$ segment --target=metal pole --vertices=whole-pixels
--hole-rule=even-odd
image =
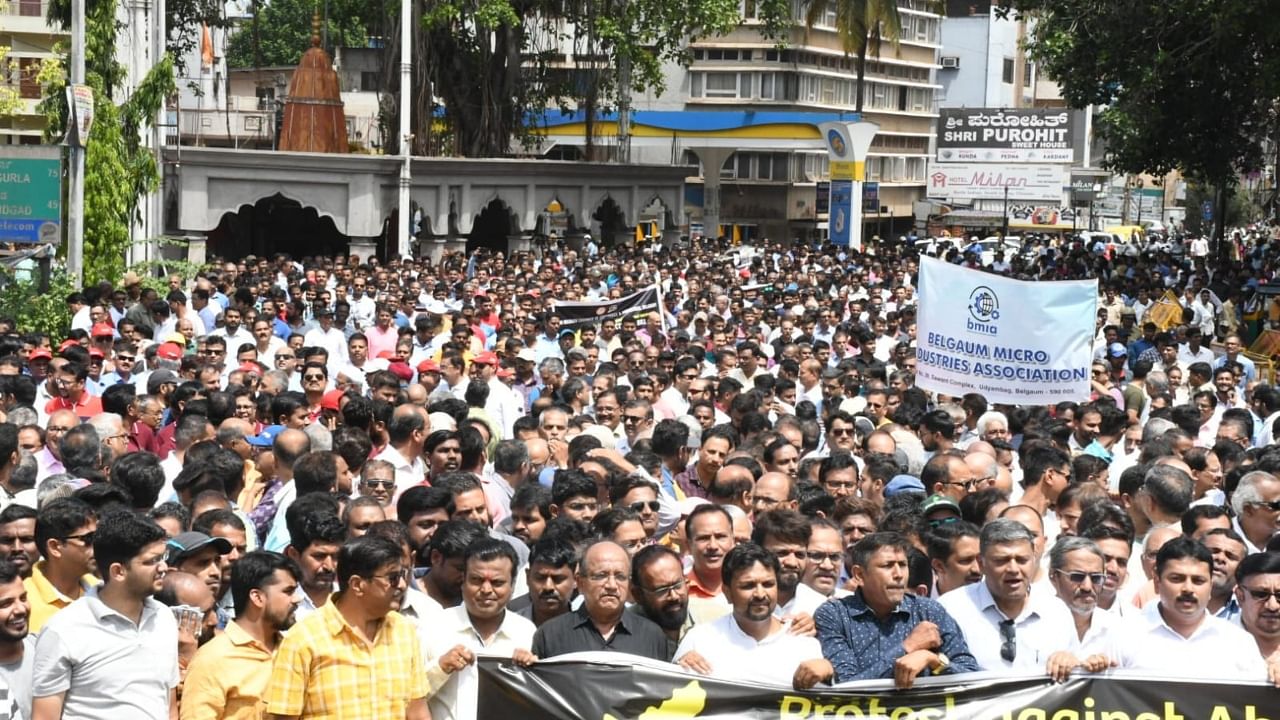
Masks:
[[[1009,230],[1009,188],[1007,184],[1004,187],[1004,199],[1003,222],[1002,238],[1008,236]]]
[[[412,6],[410,0],[402,0],[400,24],[400,56],[399,123],[400,145],[402,160],[399,178],[398,219],[398,237],[397,252],[402,257],[410,255],[410,243],[411,201],[410,196],[411,174],[410,89],[411,80]]]
[[[67,270],[74,287],[79,288],[83,282],[83,240],[84,224],[83,219],[84,195],[85,147],[70,146],[70,182],[67,233]],[[72,0],[72,14],[71,81],[73,85],[85,83],[85,0]],[[76,119],[71,111],[67,119],[69,129],[75,126]]]

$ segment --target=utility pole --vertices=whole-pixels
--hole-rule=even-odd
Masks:
[[[1006,182],[1004,186],[1004,195],[1003,202],[1004,206],[1003,211],[1003,223],[1002,238],[1008,236],[1009,230],[1009,186]]]
[[[402,257],[410,255],[410,225],[412,212],[410,195],[411,179],[411,154],[412,136],[410,132],[410,117],[411,109],[410,100],[412,37],[412,0],[401,0],[400,41],[399,131],[402,162],[399,178],[397,253]]]
[[[82,145],[85,139],[77,137],[70,147],[71,185],[68,196],[67,270],[74,288],[80,288],[83,284],[84,182],[86,148]],[[85,83],[85,0],[72,0],[72,14],[71,81],[72,85]],[[73,108],[69,108],[67,120],[69,132],[76,132],[76,120]]]

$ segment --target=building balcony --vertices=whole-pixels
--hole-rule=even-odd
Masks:
[[[51,36],[69,36],[69,32],[63,31],[52,26],[46,20],[49,2],[45,0],[8,0],[8,2],[0,6],[0,32],[15,34],[25,34]]]

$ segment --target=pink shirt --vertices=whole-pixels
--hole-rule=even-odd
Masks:
[[[397,328],[393,322],[385,332],[375,325],[364,332],[368,341],[368,358],[378,358],[382,351],[394,353],[398,337]]]

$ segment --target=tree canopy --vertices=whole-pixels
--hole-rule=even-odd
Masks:
[[[1263,138],[1274,129],[1276,101],[1280,99],[1280,22],[1277,3],[1242,0],[1007,0],[1005,10],[1021,13],[1033,20],[1027,46],[1041,70],[1060,84],[1065,98],[1073,107],[1102,106],[1096,132],[1107,142],[1106,166],[1122,172],[1163,174],[1172,170],[1217,183],[1229,183],[1236,173],[1261,167]]]
[[[311,45],[313,19],[317,10],[323,11],[323,5],[318,6],[314,0],[271,0],[255,2],[251,10],[254,19],[242,26],[229,37],[226,54],[228,67],[241,68],[297,65],[302,55]],[[384,3],[358,0],[330,0],[328,4],[328,47],[365,47],[368,43],[371,18],[384,8]]]

